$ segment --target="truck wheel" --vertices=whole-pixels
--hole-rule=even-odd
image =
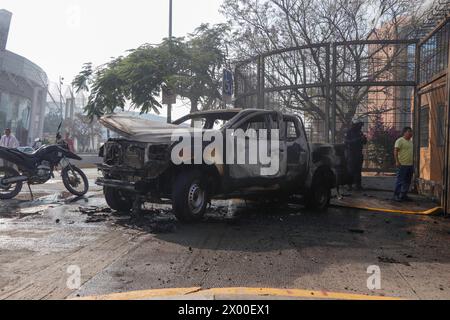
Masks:
[[[328,207],[330,203],[331,195],[331,188],[325,183],[319,179],[315,179],[315,180],[309,192],[305,196],[305,204],[307,208],[312,210],[319,211],[325,211]]]
[[[103,191],[105,199],[109,207],[115,211],[127,213],[131,211],[133,207],[133,199],[130,195],[125,192],[121,190],[108,187],[104,187]]]
[[[174,213],[178,220],[184,222],[192,222],[201,220],[205,213],[208,202],[208,193],[206,187],[206,183],[204,178],[200,172],[193,170],[195,171],[190,171],[182,172],[176,179],[172,191],[172,204]]]

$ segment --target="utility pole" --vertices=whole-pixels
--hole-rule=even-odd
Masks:
[[[64,117],[63,96],[62,89],[64,82],[64,77],[60,76],[59,79],[59,83],[58,87],[60,98],[59,96],[60,112],[61,121],[62,121],[66,118]]]
[[[172,44],[173,28],[173,0],[169,0],[169,41],[170,49]],[[170,102],[167,106],[167,123],[169,123],[169,125],[172,121],[172,105]]]
[[[63,108],[63,98],[62,89],[64,78],[60,76],[59,79],[58,87],[59,95],[59,106],[61,119],[65,118],[64,117]]]

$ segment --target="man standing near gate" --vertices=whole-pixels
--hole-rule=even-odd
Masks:
[[[362,130],[364,126],[363,122],[357,119],[353,121],[352,126],[347,132],[345,138],[346,159],[347,163],[347,169],[349,174],[351,178],[351,182],[349,184],[349,190],[353,190],[353,185],[355,185],[357,191],[362,191],[362,168],[364,160],[363,151],[364,145],[368,144],[367,137],[363,134]]]
[[[403,129],[403,136],[396,141],[395,146],[394,155],[398,171],[397,172],[397,178],[394,195],[394,200],[398,202],[406,201],[410,201],[408,194],[411,184],[414,170],[413,163],[413,152],[414,148],[412,139],[413,137],[413,131],[411,127],[407,127]]]

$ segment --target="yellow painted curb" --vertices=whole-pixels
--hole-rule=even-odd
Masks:
[[[200,291],[202,289],[199,287],[194,287],[192,288],[183,288],[161,289],[136,291],[134,291],[104,295],[84,297],[76,298],[71,300],[136,300],[153,298],[164,297],[177,296],[188,295],[188,294]]]
[[[377,296],[373,296],[358,294],[352,294],[322,291],[316,291],[297,289],[258,288],[243,288],[216,288],[203,290],[200,288],[180,288],[152,290],[136,291],[99,296],[94,296],[78,298],[73,300],[131,300],[154,299],[166,299],[172,297],[180,297],[189,298],[215,296],[219,295],[234,296],[251,296],[257,299],[257,297],[276,297],[312,299],[350,300],[400,300],[400,298]]]
[[[347,208],[357,209],[366,211],[370,211],[386,213],[393,213],[409,215],[433,215],[442,212],[443,208],[441,207],[437,207],[424,211],[410,211],[398,210],[382,208],[373,208],[361,206],[347,205],[332,204],[333,206]]]

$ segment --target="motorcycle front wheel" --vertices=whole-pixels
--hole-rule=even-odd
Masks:
[[[4,184],[3,185],[2,180],[6,178],[10,178],[20,176],[20,174],[18,171],[11,167],[0,167],[0,199],[3,200],[7,200],[15,198],[20,192],[22,189],[23,184],[22,182],[18,182],[11,184]]]
[[[86,176],[82,170],[77,167],[73,166],[68,166],[63,169],[61,174],[64,185],[69,192],[76,196],[84,196],[88,192],[89,186],[88,180]]]

